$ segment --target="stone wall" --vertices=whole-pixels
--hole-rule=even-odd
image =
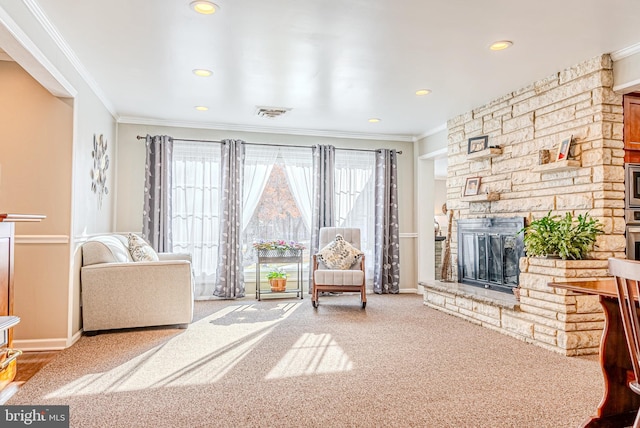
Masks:
[[[454,210],[455,219],[501,216],[505,217],[522,216],[529,220],[543,216],[550,210],[562,214],[569,212],[576,214],[588,212],[604,224],[605,235],[599,237],[592,258],[603,259],[613,256],[624,257],[625,246],[624,197],[624,168],[622,96],[613,93],[612,63],[609,55],[602,55],[557,73],[448,121],[448,156],[447,207]],[[573,140],[570,159],[578,160],[580,167],[573,170],[538,172],[539,150],[549,150],[553,159],[561,141],[572,134]],[[499,146],[503,152],[499,155],[491,158],[471,160],[467,159],[467,143],[469,138],[488,134],[490,146]],[[480,193],[497,192],[500,200],[486,202],[470,202],[463,200],[462,193],[467,177],[481,177]],[[454,220],[451,248],[453,266],[457,266],[457,228]]]
[[[581,295],[548,287],[547,283],[592,279],[607,276],[606,258],[625,256],[623,119],[622,96],[613,92],[612,62],[608,55],[602,55],[552,75],[448,121],[448,157],[447,206],[454,211],[454,218],[509,217],[525,217],[527,221],[544,216],[547,212],[581,214],[588,212],[603,223],[605,234],[599,237],[588,261],[569,261],[523,258],[520,263],[520,301],[512,305],[492,305],[484,300],[478,301],[468,292],[461,296],[457,287],[446,288],[446,283],[425,287],[425,304],[543,347],[569,355],[597,353],[603,318],[597,297]],[[558,169],[561,164],[539,166],[540,151],[549,149],[553,162],[560,142],[572,135],[573,141],[569,158],[573,164],[571,168]],[[493,157],[469,157],[467,153],[468,138],[488,135],[489,146],[499,146]],[[481,177],[479,196],[471,198],[462,196],[467,177]],[[457,226],[454,220],[451,244],[452,265],[457,267]],[[482,194],[496,193],[484,202]],[[458,269],[454,268],[455,282]]]

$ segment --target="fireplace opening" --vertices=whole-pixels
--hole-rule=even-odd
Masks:
[[[518,233],[524,226],[525,217],[505,218],[497,218],[461,219],[457,221],[458,229],[457,235],[458,241],[458,281],[465,284],[511,293],[513,288],[517,287],[519,283],[519,259],[524,256],[523,235]]]

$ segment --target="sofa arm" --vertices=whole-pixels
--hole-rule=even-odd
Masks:
[[[193,317],[193,288],[190,262],[182,260],[170,261],[123,263],[106,263],[86,266],[81,269],[81,288],[83,319],[83,327],[86,331],[107,329],[190,323]]]
[[[192,257],[190,253],[158,253],[158,256],[160,261],[171,260],[185,260],[190,262],[192,261]]]

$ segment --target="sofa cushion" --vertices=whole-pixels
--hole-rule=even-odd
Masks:
[[[360,250],[354,247],[341,236],[343,235],[337,234],[333,241],[332,241],[319,251],[318,258],[326,267],[330,269],[345,270],[349,269],[357,262],[363,254]]]
[[[151,246],[141,238],[134,234],[129,233],[127,236],[128,244],[128,248],[132,258],[134,262],[143,261],[159,261],[159,258],[157,254]]]
[[[127,247],[123,241],[123,237],[116,235],[104,235],[91,238],[82,246],[83,260],[83,266],[87,266],[102,263],[112,263],[116,262],[123,263],[133,261]]]

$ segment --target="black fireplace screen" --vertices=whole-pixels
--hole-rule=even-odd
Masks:
[[[510,293],[513,288],[518,286],[519,266],[519,259],[524,256],[523,236],[517,233],[524,227],[524,218],[485,218],[481,219],[458,219],[458,274],[459,282]]]

